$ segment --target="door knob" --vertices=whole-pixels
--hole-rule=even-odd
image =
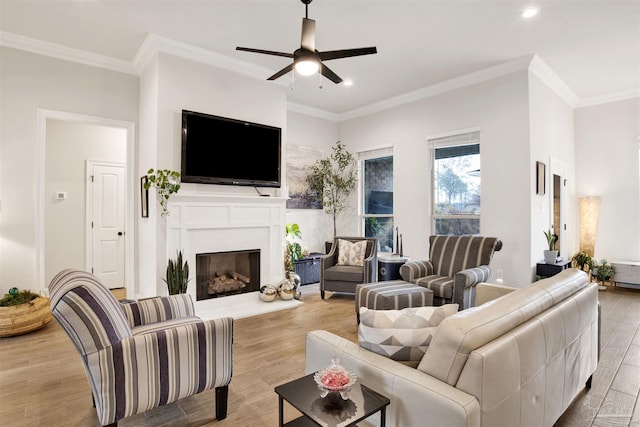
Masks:
[[[121,232],[118,232],[117,235],[119,236],[121,236],[125,233]]]

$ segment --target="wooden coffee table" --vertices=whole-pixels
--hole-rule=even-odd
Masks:
[[[388,398],[374,391],[362,384],[360,380],[355,383],[348,394],[348,400],[343,400],[338,393],[331,393],[325,398],[320,398],[320,392],[314,379],[314,373],[276,387],[275,391],[279,397],[279,426],[296,427],[309,426],[342,427],[355,426],[357,422],[361,421],[379,411],[381,419],[380,426],[385,427],[386,419],[386,408],[390,402]],[[283,419],[284,401],[286,401],[303,414],[302,416],[284,424]]]

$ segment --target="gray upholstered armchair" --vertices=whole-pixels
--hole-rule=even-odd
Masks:
[[[431,235],[429,239],[429,260],[409,262],[400,267],[400,275],[406,281],[431,289],[434,294],[434,305],[441,305],[447,303],[458,303],[461,310],[475,305],[475,285],[488,280],[490,273],[489,264],[495,251],[499,251],[502,247],[502,242],[495,237]]]
[[[325,291],[355,294],[356,284],[376,282],[377,276],[377,242],[376,238],[352,237],[335,237],[330,252],[321,258],[320,277],[320,284],[321,298],[325,299]]]
[[[225,419],[227,412],[228,387],[232,374],[233,318],[223,318],[204,321],[194,315],[194,308],[190,296],[185,294],[153,298],[129,304],[120,304],[111,293],[94,275],[78,270],[63,270],[49,284],[51,311],[70,338],[80,354],[91,388],[98,417],[101,424],[115,426],[120,419],[161,406],[215,387],[215,410],[217,419]]]

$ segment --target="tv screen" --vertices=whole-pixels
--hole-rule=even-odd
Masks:
[[[182,110],[182,147],[181,182],[274,187],[281,187],[281,128],[190,111]]]

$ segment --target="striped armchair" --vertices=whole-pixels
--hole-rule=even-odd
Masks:
[[[429,239],[429,260],[408,262],[400,267],[400,275],[406,281],[431,289],[434,294],[434,305],[441,305],[447,303],[458,303],[461,310],[475,305],[475,285],[488,280],[490,273],[489,264],[495,251],[501,250],[502,242],[495,237],[431,235]]]
[[[103,425],[115,426],[120,419],[158,407],[215,387],[215,410],[217,419],[225,419],[227,412],[228,387],[232,374],[233,318],[224,318],[204,321],[194,315],[194,307],[189,295],[185,294],[153,298],[129,304],[120,304],[111,293],[94,275],[78,270],[63,270],[49,284],[51,311],[70,338],[80,354],[91,388],[99,421]]]

